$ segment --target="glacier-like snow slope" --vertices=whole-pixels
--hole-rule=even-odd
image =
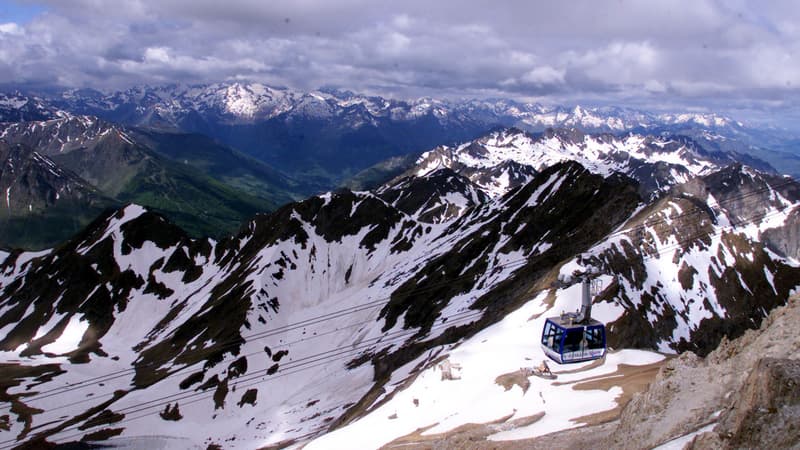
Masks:
[[[551,362],[551,369],[556,373],[569,369],[577,373],[560,374],[557,380],[548,380],[532,376],[528,378],[530,385],[525,391],[519,384],[507,390],[495,380],[502,375],[536,365],[546,358],[539,345],[542,327],[547,316],[557,311],[574,309],[580,298],[580,286],[558,291],[555,300],[546,299],[548,293],[540,294],[500,322],[484,330],[457,346],[444,347],[440,355],[461,368],[452,372],[461,378],[454,380],[443,379],[440,366],[433,366],[417,374],[413,383],[359,421],[314,440],[304,448],[313,449],[342,448],[376,448],[423,428],[423,435],[445,433],[463,425],[497,422],[504,423],[545,413],[542,418],[530,425],[503,431],[503,425],[497,425],[497,432],[488,437],[492,440],[511,440],[529,438],[582,425],[580,418],[617,407],[616,399],[621,393],[621,388],[582,390],[573,387],[582,380],[609,375],[617,371],[619,364],[640,365],[656,363],[665,357],[657,353],[635,350],[624,350],[610,353],[602,365],[588,369],[589,363],[561,367]],[[601,320],[613,321],[622,313],[621,308],[598,308],[594,315]],[[411,369],[423,361],[414,361],[396,373],[389,385],[401,384]]]
[[[186,405],[198,399],[206,400],[180,410],[185,419],[174,423],[174,433],[191,436],[199,423],[213,421],[215,428],[204,427],[214,438],[242,435],[231,422],[241,422],[242,412],[260,419],[247,425],[252,440],[273,436],[288,423],[298,427],[290,436],[318,430],[325,423],[322,414],[336,414],[348,400],[357,400],[355,386],[369,387],[373,371],[367,366],[344,372],[340,366],[370,347],[399,343],[411,332],[382,333],[373,323],[393,283],[403,279],[418,260],[436,253],[421,245],[414,251],[393,254],[390,245],[376,245],[372,251],[360,244],[375,230],[365,227],[331,242],[321,237],[300,216],[293,216],[307,240],[301,243],[291,240],[261,246],[244,261],[212,260],[217,243],[208,242],[209,250],[193,257],[202,272],[186,283],[186,273],[152,270],[153,261],[171,260],[186,250],[179,245],[162,248],[148,240],[126,255],[125,226],[142,217],[143,209],[131,205],[109,221],[103,233],[77,245],[77,254],[90,255],[98,245],[111,247],[115,270],[149,281],[125,296],[131,300],[113,311],[113,323],[102,338],[103,358],[91,357],[91,362],[58,377],[57,386],[76,385],[90,374],[122,373],[99,388],[95,385],[30,402],[45,411],[35,417],[38,424],[62,420],[65,407],[81,410],[109,400],[117,389],[130,389],[139,373],[124,370],[149,350],[147,345],[180,332],[187,318],[203,317],[210,306],[205,302],[232,272],[243,277],[240,282],[257,299],[245,310],[241,330],[233,329],[246,343],[235,340],[225,342],[243,364],[233,369],[224,363],[204,374],[205,380],[219,378],[234,391],[242,389],[228,399],[228,408],[218,413],[209,393],[200,396],[179,386],[197,367],[177,373],[140,392],[136,390],[114,402],[113,410],[131,416],[132,412],[146,416],[130,424],[125,434],[145,434],[164,421],[156,414],[167,400]],[[40,337],[53,338],[40,349],[69,353],[81,342],[79,330],[88,328],[77,312],[59,314],[58,310],[43,312],[43,325],[35,330],[32,344],[18,346],[5,354],[5,362],[65,362],[65,357],[21,356],[41,344]],[[235,407],[247,386],[263,385],[261,396]],[[16,269],[7,271],[1,283],[6,287],[25,282]],[[185,369],[178,361],[157,361],[146,367],[148,372],[162,365],[173,371]],[[142,401],[177,393],[182,394],[156,403],[154,408],[142,410]],[[38,311],[32,303],[17,322],[5,327],[15,329]],[[386,231],[396,240],[413,231],[396,224]],[[189,351],[207,344],[205,335],[185,347]],[[243,237],[232,252],[246,248],[251,237]],[[157,286],[162,285],[173,292],[161,299]],[[18,267],[23,268],[28,255],[18,255]],[[26,425],[15,423],[11,430],[17,435]],[[305,424],[303,418],[316,414],[320,417]],[[430,239],[431,231],[421,233],[420,239]],[[143,349],[132,351],[131,346],[138,343]],[[338,201],[327,195],[321,202]],[[275,378],[266,375],[273,365]],[[234,326],[223,319],[222,326]],[[334,365],[320,368],[320,362]],[[113,295],[117,287],[108,286]],[[69,431],[60,434],[69,438]]]
[[[534,379],[527,393],[515,388],[505,392],[494,378],[543,359],[537,344],[544,317],[577,307],[576,287],[552,289],[553,280],[591,267],[604,273],[605,289],[598,299],[593,313],[609,325],[609,341],[615,349],[636,347],[665,350],[707,349],[730,327],[751,326],[800,284],[800,271],[794,261],[765,247],[758,239],[768,230],[780,229],[800,196],[795,187],[738,166],[692,179],[660,199],[643,202],[628,179],[615,175],[603,178],[574,161],[543,168],[526,184],[501,197],[477,201],[438,223],[419,222],[419,211],[430,211],[424,198],[403,202],[405,195],[339,192],[311,198],[250,221],[237,235],[220,241],[194,240],[159,216],[133,205],[100,219],[68,243],[42,254],[10,253],[0,267],[0,354],[7,378],[0,418],[8,414],[0,447],[45,438],[52,442],[160,435],[189,440],[200,448],[212,443],[232,448],[298,443],[325,435],[331,428],[344,427],[315,444],[325,446],[325,439],[365,439],[364,446],[381,445],[376,434],[392,439],[437,422],[434,434],[471,421],[491,421],[513,413],[517,419],[545,411],[545,418],[524,428],[495,435],[492,439],[516,439],[576,426],[578,416],[613,408],[617,391],[580,391]],[[608,375],[621,364],[648,364],[662,357],[650,352],[621,350],[585,376]],[[472,197],[470,185],[452,172],[421,180],[438,195]],[[462,366],[462,380],[443,382],[434,365],[444,354]],[[554,399],[575,397],[590,405],[580,411]],[[462,406],[469,399],[481,399],[481,409]],[[429,406],[420,414],[412,399]]]

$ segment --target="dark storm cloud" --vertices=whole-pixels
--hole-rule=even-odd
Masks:
[[[796,2],[629,0],[551,2],[517,1],[503,2],[476,0],[452,2],[421,1],[313,0],[285,1],[237,0],[151,1],[53,0],[27,3],[45,11],[28,22],[0,24],[0,83],[47,82],[64,85],[118,88],[139,83],[250,80],[309,89],[325,85],[390,95],[506,96],[552,101],[634,102],[658,106],[671,104],[779,108],[797,104],[800,81],[800,12]]]

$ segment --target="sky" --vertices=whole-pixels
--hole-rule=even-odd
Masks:
[[[306,90],[328,86],[399,98],[424,96],[470,98],[500,97],[551,104],[608,104],[655,109],[710,109],[790,122],[800,117],[800,2],[794,0],[756,1],[734,0],[574,0],[567,2],[523,0],[396,1],[366,0],[5,0],[0,5],[0,85],[86,87],[114,90],[145,84],[251,81]]]

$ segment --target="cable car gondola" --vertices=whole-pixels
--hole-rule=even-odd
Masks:
[[[544,352],[548,357],[560,364],[581,362],[599,359],[606,355],[606,344],[605,327],[603,323],[591,318],[591,279],[587,276],[582,276],[582,301],[581,308],[578,312],[563,313],[559,316],[547,318],[543,330],[541,341],[541,345]]]

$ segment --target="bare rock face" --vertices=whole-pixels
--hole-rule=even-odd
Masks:
[[[640,394],[636,394],[623,411],[618,426],[610,435],[606,444],[611,448],[629,449],[652,448],[670,440],[675,436],[682,436],[696,429],[699,424],[706,424],[724,398],[729,380],[724,376],[718,380],[720,373],[710,371],[706,360],[690,352],[686,352],[678,357],[668,361],[646,391]]]
[[[774,310],[763,320],[759,329],[746,331],[741,337],[731,340],[723,338],[718,348],[702,359],[689,351],[667,362],[645,392],[635,395],[622,412],[617,427],[605,437],[598,447],[629,449],[652,448],[680,437],[689,436],[704,427],[713,425],[713,430],[697,435],[688,445],[689,449],[751,448],[800,449],[800,379],[800,336],[795,329],[800,317],[800,296],[788,298],[787,304]]]
[[[768,230],[763,233],[763,239],[771,249],[785,256],[796,258],[800,258],[800,211],[794,210],[790,215],[786,222],[786,226]]]
[[[720,416],[719,422],[713,431],[697,437],[690,447],[694,449],[741,448],[800,448],[800,430],[797,426],[800,421],[800,360],[772,358],[763,358],[758,361],[740,390],[733,405]]]

